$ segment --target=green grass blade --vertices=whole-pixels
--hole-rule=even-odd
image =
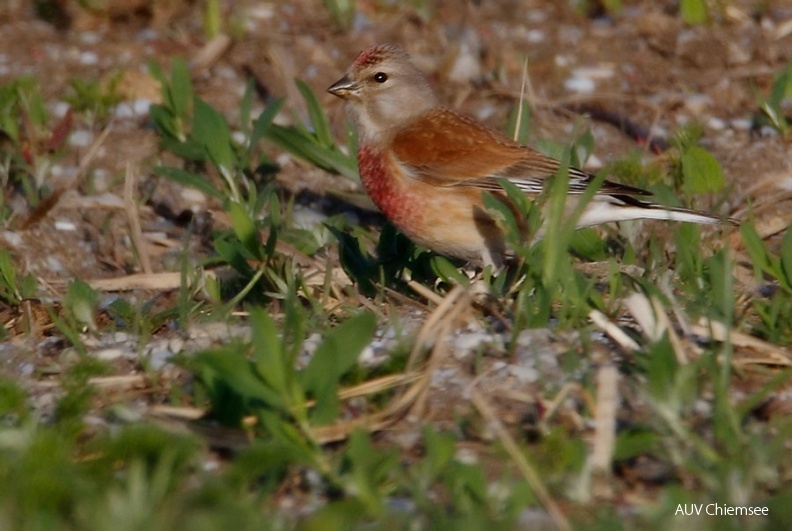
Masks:
[[[317,139],[321,145],[328,147],[332,147],[334,143],[330,129],[330,126],[323,109],[315,94],[308,85],[299,79],[295,79],[295,83],[299,90],[307,106],[310,121]]]
[[[267,137],[281,148],[323,169],[341,174],[351,179],[358,180],[357,164],[355,159],[341,152],[321,145],[314,139],[303,135],[294,127],[288,127],[272,124],[268,132]]]
[[[188,187],[194,188],[204,193],[209,196],[222,200],[225,198],[225,195],[219,190],[208,180],[202,176],[179,168],[158,166],[154,168],[154,172],[158,175],[165,177]]]

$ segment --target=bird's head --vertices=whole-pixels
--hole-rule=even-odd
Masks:
[[[344,76],[328,88],[328,92],[347,101],[352,118],[358,129],[358,134],[365,141],[375,141],[407,124],[416,117],[428,111],[437,104],[435,96],[425,77],[412,63],[407,53],[399,45],[387,44],[373,47],[364,51],[357,57]]]

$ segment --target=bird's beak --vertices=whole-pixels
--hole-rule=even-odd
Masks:
[[[328,92],[342,99],[348,99],[352,93],[356,91],[359,87],[358,84],[351,80],[348,75],[346,75],[338,80],[327,89]]]

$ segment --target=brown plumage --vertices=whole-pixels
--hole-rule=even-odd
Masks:
[[[560,162],[515,142],[475,120],[440,106],[426,79],[410,61],[403,49],[394,45],[380,45],[362,52],[342,78],[327,90],[347,101],[349,113],[358,130],[361,180],[367,192],[392,223],[413,240],[439,253],[464,259],[499,264],[509,253],[502,231],[484,209],[482,193],[494,193],[508,204],[498,179],[508,179],[527,194],[535,196],[543,191],[548,179],[558,171]],[[690,209],[666,207],[637,199],[652,194],[638,188],[605,181],[576,223],[580,227],[615,221],[645,218],[703,223],[721,223],[723,218]],[[594,177],[578,168],[570,168],[568,205],[573,205]]]

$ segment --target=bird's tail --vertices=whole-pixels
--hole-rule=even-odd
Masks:
[[[618,194],[598,196],[590,203],[586,207],[578,223],[579,226],[589,226],[604,223],[620,221],[643,219],[650,219],[685,222],[704,224],[724,224],[739,225],[739,221],[732,218],[718,216],[691,209],[665,206],[650,202],[639,200],[631,196]]]

